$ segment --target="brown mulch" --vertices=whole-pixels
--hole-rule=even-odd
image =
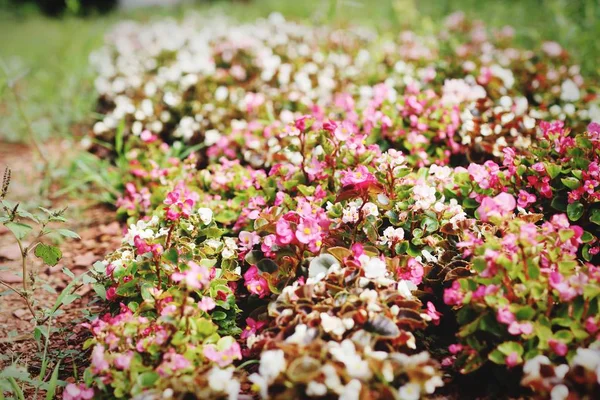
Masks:
[[[77,276],[87,271],[95,261],[102,260],[104,256],[119,246],[123,228],[115,220],[114,212],[102,206],[91,204],[85,200],[61,199],[44,202],[39,193],[41,171],[35,155],[28,146],[21,144],[9,144],[0,142],[0,175],[6,166],[12,169],[12,178],[8,199],[26,204],[30,212],[37,205],[55,209],[69,207],[65,215],[69,222],[62,227],[73,230],[81,236],[80,240],[68,239],[59,244],[64,256],[55,267],[47,267],[34,256],[28,257],[30,270],[36,271],[35,301],[39,307],[48,308],[53,306],[58,296],[72,279],[62,271],[65,267]],[[51,374],[57,360],[62,359],[59,377],[65,380],[75,374],[76,367],[78,377],[87,364],[87,355],[80,349],[88,334],[79,324],[85,321],[85,316],[103,311],[91,285],[84,285],[77,292],[81,298],[60,309],[63,313],[51,322],[53,332],[50,338],[48,352],[50,363],[46,374]],[[37,343],[32,334],[35,327],[31,314],[20,297],[13,293],[0,296],[0,371],[17,359],[20,365],[26,365],[32,377],[39,375],[43,348]],[[0,226],[0,266],[9,269],[0,271],[0,279],[19,289],[22,285],[20,252],[10,232]],[[66,150],[59,145],[52,144],[44,147],[51,153],[59,155]],[[1,286],[0,293],[6,289]]]

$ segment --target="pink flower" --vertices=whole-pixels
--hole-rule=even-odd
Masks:
[[[239,235],[239,247],[243,250],[251,250],[256,244],[260,243],[260,236],[255,232],[241,231]]]
[[[537,244],[538,229],[536,225],[532,223],[525,223],[520,226],[520,232],[519,239],[527,242],[532,245]]]
[[[114,359],[114,364],[117,369],[122,370],[128,370],[130,366],[131,361],[134,355],[135,354],[131,351],[128,352],[123,354],[121,354]]]
[[[252,335],[254,335],[261,329],[265,326],[267,322],[265,321],[258,321],[251,318],[247,318],[246,321],[247,326],[246,327],[243,331],[240,336],[242,339],[246,339]]]
[[[144,130],[140,135],[141,140],[145,143],[151,143],[157,140],[159,138],[158,137],[148,130]]]
[[[136,248],[136,254],[141,255],[148,253],[152,253],[154,257],[159,257],[163,253],[163,249],[162,245],[158,244],[149,244],[138,236],[134,236],[134,244]]]
[[[331,133],[333,133],[336,129],[339,126],[333,121],[330,120],[323,122],[323,129]]]
[[[514,367],[520,364],[522,360],[520,356],[515,352],[510,353],[505,359],[506,365],[510,368]]]
[[[448,348],[449,352],[454,355],[455,355],[463,351],[463,346],[460,344],[451,344]]]
[[[484,197],[479,208],[477,210],[482,221],[487,222],[490,217],[502,217],[512,212],[516,206],[516,202],[513,196],[507,193],[503,192],[493,198],[489,197]]]
[[[350,138],[351,135],[355,133],[355,128],[353,124],[348,121],[344,121],[334,129],[334,136],[341,142],[343,142]]]
[[[219,351],[214,344],[210,344],[205,346],[203,352],[204,356],[209,360],[214,362],[222,368],[232,363],[236,359],[242,359],[241,350],[239,344],[235,341],[233,341],[230,347],[226,349]]]
[[[540,173],[545,172],[545,167],[543,163],[541,162],[540,162],[533,164],[531,167],[533,170]]]
[[[568,347],[567,346],[564,342],[553,339],[549,339],[548,343],[550,347],[554,352],[556,354],[559,356],[564,356],[566,355],[568,351]]]
[[[526,208],[531,204],[535,203],[536,199],[535,195],[531,194],[524,190],[520,190],[518,196],[517,205],[522,208]]]
[[[597,332],[600,328],[600,324],[599,323],[596,319],[595,317],[588,317],[585,322],[585,328],[588,333],[593,334]]]
[[[166,377],[171,375],[175,372],[179,370],[186,369],[192,366],[191,362],[182,355],[177,353],[172,348],[166,353],[164,354],[162,363],[157,367],[156,372],[162,377]]]
[[[205,296],[198,302],[198,305],[199,309],[205,312],[207,312],[215,308],[216,307],[216,303],[215,302],[212,298]]]
[[[282,245],[290,244],[294,239],[294,235],[291,229],[289,221],[283,218],[281,218],[277,221],[276,226],[277,242]]]
[[[184,281],[188,289],[195,290],[200,289],[203,287],[207,286],[210,281],[210,271],[205,267],[199,265],[192,261],[191,260],[188,264],[189,269],[183,272],[177,272],[172,274],[171,277],[174,282],[179,282]]]
[[[111,286],[110,288],[106,290],[106,300],[111,301],[112,301],[116,299],[117,295],[116,290],[118,289],[114,286]]]
[[[561,301],[569,301],[577,296],[577,291],[571,287],[568,281],[564,280],[563,276],[557,271],[553,271],[550,275],[550,286],[558,292],[560,297]]]
[[[366,166],[361,165],[354,171],[350,170],[342,171],[342,175],[341,182],[343,186],[354,184],[364,184],[375,183],[376,181],[375,177],[371,174]]]
[[[516,319],[513,313],[505,306],[506,307],[498,308],[496,318],[498,322],[508,325],[514,322]]]
[[[321,239],[321,227],[312,219],[305,219],[297,226],[296,235],[297,240],[301,243],[308,244],[312,242],[315,242]]]
[[[422,264],[414,258],[412,257],[408,259],[407,266],[398,268],[397,273],[398,277],[402,279],[410,281],[416,285],[421,285],[424,273],[424,269]]]
[[[63,400],[91,400],[94,396],[94,390],[91,388],[87,388],[85,384],[77,384],[69,383],[65,388],[63,395]]]
[[[487,161],[482,165],[471,163],[467,169],[472,179],[478,184],[480,188],[487,189],[493,187],[497,184],[498,180],[497,175],[499,171],[499,166],[492,161]]]
[[[109,369],[109,365],[104,356],[105,348],[101,344],[97,344],[92,351],[91,362],[92,371],[96,374],[98,374]]]
[[[309,117],[306,115],[301,117],[295,121],[295,126],[299,131],[303,132],[306,128],[306,122]]]
[[[513,335],[528,335],[532,333],[533,331],[533,326],[532,324],[528,322],[520,323],[518,321],[514,321],[509,325],[508,329],[509,333]]]
[[[198,193],[193,192],[186,188],[183,182],[179,182],[176,186],[175,189],[167,194],[164,204],[168,206],[166,210],[166,218],[173,221],[180,219],[182,217],[189,218],[195,204],[199,199]]]
[[[430,317],[433,322],[434,325],[439,325],[441,313],[437,311],[434,304],[430,302],[427,302],[427,307],[426,314]]]
[[[462,305],[463,300],[464,298],[464,294],[461,290],[460,284],[458,281],[454,281],[451,287],[445,289],[443,297],[444,297],[444,303],[448,305]]]
[[[268,283],[265,278],[260,275],[257,267],[253,264],[244,275],[245,285],[249,292],[257,295],[261,298],[267,296],[270,292],[269,288]]]

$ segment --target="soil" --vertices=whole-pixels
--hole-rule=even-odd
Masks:
[[[85,200],[61,198],[50,201],[41,200],[40,189],[43,182],[41,169],[34,153],[30,147],[22,144],[11,144],[0,142],[0,175],[8,165],[13,173],[7,199],[25,204],[30,212],[40,205],[49,208],[57,209],[69,207],[65,215],[69,222],[63,226],[78,233],[82,239],[69,239],[59,244],[64,256],[55,267],[48,267],[35,257],[28,257],[30,270],[35,271],[36,278],[35,303],[44,308],[53,306],[58,296],[72,279],[62,271],[65,267],[77,276],[88,270],[94,262],[103,259],[106,254],[118,247],[122,234],[122,228],[116,220],[114,211]],[[76,292],[83,297],[60,309],[64,312],[55,320],[49,322],[53,331],[49,340],[48,357],[49,363],[46,374],[51,374],[57,361],[62,358],[59,378],[63,380],[74,380],[74,375],[81,376],[82,370],[87,364],[87,354],[80,349],[88,334],[79,325],[87,315],[102,312],[101,305],[90,285],[84,285]],[[17,359],[20,365],[26,365],[31,377],[37,377],[40,371],[44,339],[38,344],[32,334],[35,327],[31,314],[24,302],[18,295],[11,293],[0,296],[0,371]],[[20,288],[22,284],[20,251],[11,233],[0,225],[0,279],[16,288]],[[64,154],[64,144],[50,144],[43,147],[51,154]],[[25,398],[34,398],[33,391],[25,392]],[[44,398],[41,390],[37,398]],[[8,290],[2,286],[0,292]]]

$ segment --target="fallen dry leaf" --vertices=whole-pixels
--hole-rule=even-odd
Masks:
[[[17,318],[24,320],[31,319],[31,314],[29,310],[25,309],[18,309],[13,312],[13,316],[14,316]],[[28,317],[29,315],[29,319]]]
[[[5,258],[3,259],[12,260],[17,260],[21,258],[21,253],[19,248],[17,244],[13,244],[15,245],[5,246],[1,248],[0,249],[0,259]]]
[[[8,271],[1,271],[0,274],[0,280],[4,282],[10,284],[21,283],[24,281],[23,280],[22,276],[20,276],[12,272]]]
[[[81,255],[74,257],[73,261],[73,265],[77,267],[88,267],[92,265],[93,263],[99,259],[100,258],[93,253],[94,252],[89,251]]]

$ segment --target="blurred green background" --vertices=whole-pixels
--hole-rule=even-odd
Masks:
[[[308,23],[326,23],[339,25],[356,24],[368,25],[382,31],[396,31],[407,28],[420,32],[434,32],[442,23],[444,17],[455,11],[463,11],[468,17],[480,19],[491,27],[514,26],[518,44],[529,48],[544,40],[555,40],[565,47],[582,66],[585,75],[600,76],[600,0],[332,0],[284,0],[190,1],[178,6],[129,9],[116,8],[109,12],[101,13],[96,9],[89,11],[83,2],[95,0],[64,0],[63,12],[58,16],[48,17],[42,13],[34,0],[0,0],[0,110],[0,139],[7,141],[25,140],[27,131],[24,117],[30,120],[35,135],[41,140],[70,137],[77,128],[75,124],[89,119],[93,114],[95,96],[93,88],[93,74],[88,65],[89,53],[102,45],[104,33],[117,21],[128,18],[143,21],[162,16],[180,17],[193,10],[201,12],[220,12],[241,20],[249,20],[278,11],[288,18],[304,20]]]

